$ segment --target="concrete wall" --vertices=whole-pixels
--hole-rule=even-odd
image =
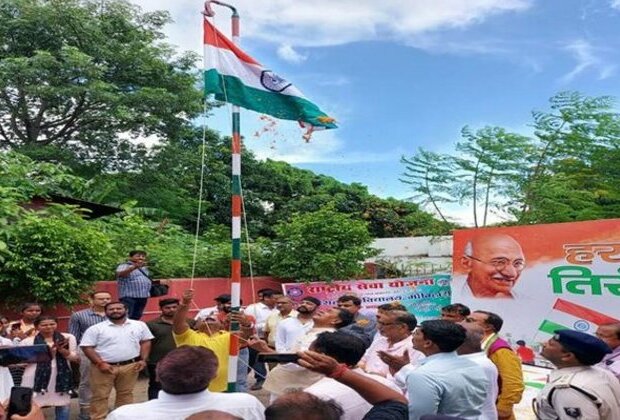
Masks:
[[[195,291],[195,304],[189,312],[194,315],[200,309],[215,305],[214,298],[223,293],[230,293],[230,280],[226,278],[195,278],[192,283],[192,279],[170,279],[170,291],[168,295],[155,298],[149,298],[142,321],[147,321],[159,315],[158,299],[173,297],[180,298],[184,290],[192,287]],[[281,282],[270,277],[255,277],[253,281],[249,278],[243,278],[241,285],[241,298],[245,306],[255,301],[256,291],[263,288],[272,288],[278,290],[282,290]],[[51,308],[43,308],[43,314],[50,314],[58,317],[59,331],[67,331],[68,322],[72,309],[76,311],[87,307],[87,303],[70,308],[62,306]],[[94,290],[110,291],[115,301],[118,297],[116,281],[102,281],[97,283]],[[10,310],[3,310],[1,313],[11,320],[19,320],[19,314]]]

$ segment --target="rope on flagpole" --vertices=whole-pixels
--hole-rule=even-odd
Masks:
[[[191,275],[190,284],[190,289],[193,289],[197,257],[198,241],[200,229],[201,215],[203,197],[204,177],[206,153],[206,141],[207,125],[206,121],[207,117],[207,102],[205,97],[203,109],[204,122],[203,125],[202,146],[200,179],[199,186],[199,194],[197,215],[195,232],[195,236],[193,254]]]

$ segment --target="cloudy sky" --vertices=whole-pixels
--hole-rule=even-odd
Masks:
[[[402,198],[410,196],[407,186],[398,180],[404,169],[399,162],[401,156],[411,156],[419,146],[438,152],[451,152],[463,126],[497,125],[527,134],[532,109],[545,109],[549,97],[562,90],[577,90],[589,95],[620,95],[620,0],[316,0],[312,1],[290,0],[233,0],[241,15],[242,47],[254,58],[295,84],[305,95],[338,121],[339,129],[315,133],[311,142],[306,144],[296,123],[267,120],[252,112],[243,112],[242,127],[247,145],[258,157],[283,160],[300,167],[332,176],[344,182],[359,182],[368,186],[372,194]],[[168,41],[184,50],[202,51],[201,1],[132,0],[145,10],[168,9],[175,22],[167,27]],[[224,133],[229,133],[228,109],[222,108],[208,119],[208,125]],[[215,23],[225,34],[229,32],[229,11],[218,7]],[[462,212],[455,208],[454,216],[460,218]]]

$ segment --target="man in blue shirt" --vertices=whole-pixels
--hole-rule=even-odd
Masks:
[[[435,414],[459,417],[465,419],[477,420],[481,415],[483,406],[491,385],[483,369],[475,363],[456,354],[456,350],[466,339],[466,330],[460,325],[444,320],[429,320],[421,323],[414,331],[412,339],[414,348],[426,356],[417,368],[408,364],[399,370],[395,377],[397,381],[406,383],[409,402],[409,419],[418,420],[421,416]]]
[[[150,296],[151,281],[149,277],[149,273],[146,267],[146,252],[138,250],[134,250],[129,253],[129,261],[118,266],[116,270],[116,275],[118,283],[118,294],[120,302],[124,303],[127,308],[128,319],[138,320],[141,318],[149,296]]]

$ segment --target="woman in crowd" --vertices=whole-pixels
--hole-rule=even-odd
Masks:
[[[21,341],[19,345],[31,345],[46,344],[50,347],[52,358],[51,362],[42,362],[28,365],[23,375],[22,386],[34,388],[34,400],[40,407],[55,406],[56,420],[68,420],[70,409],[70,396],[69,392],[72,388],[72,376],[69,362],[79,362],[75,337],[69,334],[57,332],[57,323],[55,318],[51,316],[41,316],[33,322],[37,332],[34,337],[30,337]]]
[[[20,307],[21,319],[10,323],[8,327],[8,336],[17,346],[20,341],[29,337],[33,337],[36,333],[36,329],[34,326],[34,320],[40,316],[42,308],[38,303],[25,303]],[[20,386],[22,379],[25,365],[15,365],[10,367],[10,370],[15,386]]]
[[[10,323],[9,319],[5,316],[4,315],[0,315],[0,337],[9,338],[9,331],[8,326],[9,328]]]

